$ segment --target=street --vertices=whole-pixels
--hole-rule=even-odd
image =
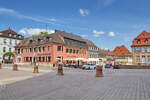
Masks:
[[[56,69],[55,72],[46,73],[46,74],[31,78],[21,81],[3,86],[1,86],[0,99],[1,100],[150,100],[150,70],[144,69],[139,70],[135,69],[118,69],[120,70],[106,69],[104,72],[104,77],[98,78],[95,77],[95,71],[90,70],[90,71],[78,69],[68,69],[64,71],[64,76],[57,76],[56,73]]]

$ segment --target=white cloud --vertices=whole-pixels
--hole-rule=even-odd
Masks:
[[[0,14],[6,14],[17,17],[17,18],[28,19],[33,21],[38,22],[46,23],[55,24],[55,23],[57,20],[53,18],[39,17],[27,16],[20,13],[12,9],[2,8],[0,8]]]
[[[114,37],[115,36],[115,32],[108,32],[108,34],[110,37]]]
[[[84,38],[89,36],[88,35],[82,34],[82,35],[80,36]]]
[[[46,32],[46,30],[49,34],[54,33],[54,30],[49,30],[37,28],[24,28],[20,30],[19,29],[19,33],[23,35],[30,36],[34,35],[32,34],[37,34],[41,32]]]
[[[85,9],[79,9],[79,11],[80,15],[85,16],[89,15],[89,10]]]
[[[105,32],[101,31],[93,30],[93,34],[94,32],[93,36],[98,37],[103,34],[105,34]]]

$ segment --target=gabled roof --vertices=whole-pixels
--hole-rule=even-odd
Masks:
[[[8,30],[0,31],[0,37],[4,37],[11,38],[18,39],[22,40],[24,37],[22,35],[18,34],[14,31],[11,29],[6,29]]]
[[[117,56],[132,56],[132,55],[128,49],[123,45],[121,46],[117,46],[113,51],[114,55]]]
[[[109,50],[99,49],[99,54],[102,56],[114,56],[113,52]]]
[[[55,30],[55,34],[58,34],[65,38],[69,38],[75,40],[82,41],[80,42],[85,42],[83,38],[81,36],[70,33],[58,30]]]
[[[135,38],[134,39],[132,43],[131,47],[139,47],[146,46],[150,46],[150,33],[145,31],[142,31],[144,32],[140,32],[142,33],[140,34]]]
[[[83,48],[87,48],[86,42],[82,40],[85,40],[83,39],[79,36],[75,35],[71,33],[67,33],[62,31],[55,30],[55,32],[51,34],[44,35],[40,35],[34,38],[32,37],[24,39],[21,43],[17,45],[17,47],[24,46],[37,46],[42,44],[57,43],[66,45],[71,46],[79,47]],[[77,42],[78,41],[82,42],[81,43],[81,44]],[[50,38],[50,40],[47,40],[47,38]],[[65,39],[66,37],[67,39],[67,40]],[[37,41],[41,40],[40,41],[40,42]],[[73,43],[70,42],[74,41],[73,42]],[[68,40],[69,39],[71,40]]]
[[[148,39],[149,38],[150,40],[150,33],[149,33],[145,31],[142,31],[144,32],[140,32],[142,33],[138,35],[134,40],[143,39]]]
[[[97,46],[90,40],[85,39],[86,42],[88,46]]]

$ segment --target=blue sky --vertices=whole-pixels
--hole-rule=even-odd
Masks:
[[[126,45],[129,49],[133,39],[144,30],[150,32],[150,15],[149,11],[150,7],[150,0],[0,0],[0,30],[6,29],[10,26],[17,32],[26,36],[30,36],[35,33],[46,30],[46,25],[49,32],[55,29],[62,30],[68,32],[74,33],[80,35],[85,38],[92,40],[95,44],[101,48],[111,49],[111,50],[120,45]]]

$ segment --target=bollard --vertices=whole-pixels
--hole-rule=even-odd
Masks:
[[[2,64],[0,62],[0,69],[2,69]]]
[[[33,74],[34,73],[39,73],[39,71],[38,66],[34,66]]]
[[[13,71],[18,71],[18,65],[17,64],[13,64]]]
[[[103,77],[103,67],[101,66],[97,66],[96,71],[96,77]]]
[[[57,75],[64,75],[63,70],[63,65],[61,64],[58,65]]]

